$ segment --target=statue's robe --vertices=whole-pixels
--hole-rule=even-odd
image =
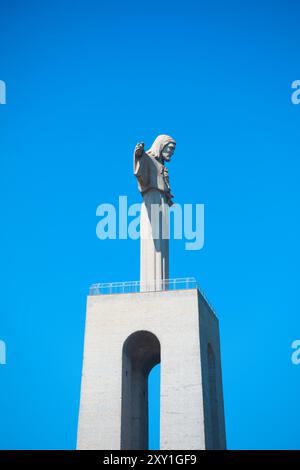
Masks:
[[[164,176],[164,165],[156,158],[144,151],[142,156],[138,158],[134,157],[134,174],[138,181],[138,187],[143,197],[140,222],[140,278],[141,284],[140,291],[146,291],[168,289],[168,283],[164,281],[169,280],[169,219],[170,191]]]

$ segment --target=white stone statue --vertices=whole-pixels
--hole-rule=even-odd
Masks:
[[[141,291],[159,290],[168,288],[168,285],[164,281],[169,278],[169,206],[173,205],[168,173],[165,163],[170,161],[175,149],[176,143],[174,139],[167,135],[159,135],[155,140],[149,150],[144,151],[144,143],[138,143],[135,148],[134,153],[134,174],[138,181],[138,188],[143,197],[140,222],[140,271]]]

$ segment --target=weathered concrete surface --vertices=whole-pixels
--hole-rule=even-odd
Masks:
[[[218,321],[197,289],[92,296],[88,297],[80,409],[77,442],[77,449],[105,449],[112,450],[121,448],[122,384],[122,352],[124,343],[131,334],[138,331],[147,331],[156,336],[160,343],[161,369],[161,414],[160,421],[161,449],[188,449],[225,448],[225,435],[219,341]],[[214,358],[209,352],[208,342],[210,343]],[[127,393],[123,380],[123,393]],[[145,383],[140,379],[139,384]]]

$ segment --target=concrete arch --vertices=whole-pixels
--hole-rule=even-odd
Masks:
[[[141,330],[133,333],[125,340],[122,350],[122,394],[121,427],[121,449],[127,450],[148,449],[148,375],[152,368],[160,362],[160,343],[157,337],[149,331]]]

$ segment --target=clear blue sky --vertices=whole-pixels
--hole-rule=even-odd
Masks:
[[[158,133],[167,133],[177,138],[177,149],[169,169],[176,202],[205,204],[205,247],[199,251],[185,251],[183,241],[171,242],[171,277],[195,276],[214,305],[220,321],[227,436],[229,449],[300,448],[299,425],[300,366],[291,364],[291,341],[300,338],[299,302],[299,204],[299,144],[300,106],[291,105],[291,82],[300,78],[299,47],[299,2],[290,0],[247,0],[242,2],[158,1],[6,1],[1,3],[0,26],[0,78],[7,83],[7,104],[0,107],[1,302],[0,337],[7,345],[7,365],[0,367],[0,447],[4,449],[57,448],[75,448],[79,399],[86,296],[90,283],[139,279],[139,241],[101,241],[96,238],[96,207],[103,202],[117,203],[119,195],[128,195],[130,204],[140,200],[132,170],[132,149],[141,139],[149,146]]]

